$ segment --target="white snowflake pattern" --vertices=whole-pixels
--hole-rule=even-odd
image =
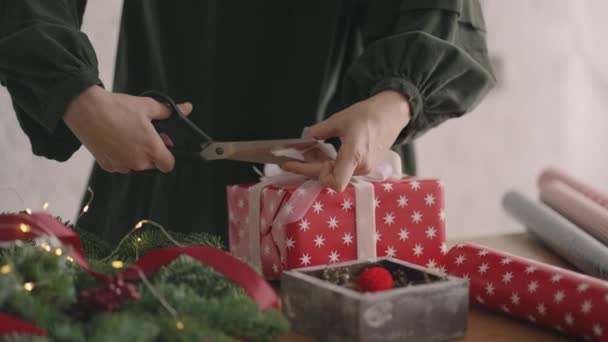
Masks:
[[[536,308],[538,313],[541,315],[545,315],[546,313],[546,306],[542,302],[538,304]]]
[[[517,293],[513,293],[511,296],[511,303],[514,305],[518,305],[520,302],[520,298],[518,294]]]
[[[572,314],[571,313],[567,313],[564,317],[564,320],[566,324],[572,326],[574,322],[574,318]]]
[[[327,222],[329,224],[329,228],[333,230],[336,230],[334,229],[338,228],[339,220],[338,222],[337,218],[332,216]]]
[[[456,246],[456,248],[460,249],[465,247],[465,244],[463,243],[458,243]]]
[[[270,247],[269,245],[265,245],[263,249],[263,252],[265,256],[271,255],[270,254]]]
[[[420,223],[422,220],[422,214],[418,211],[414,211],[411,216],[412,220],[412,222],[416,223]]]
[[[381,238],[382,234],[380,233],[376,230],[377,231],[374,231],[373,237],[375,242],[377,242],[381,241]]]
[[[400,208],[403,208],[407,206],[408,204],[408,200],[406,196],[402,195],[401,195],[397,201]]]
[[[242,209],[243,208],[245,203],[244,203],[243,199],[239,199],[237,202],[237,204],[238,208]]]
[[[446,255],[448,252],[448,247],[446,243],[444,242],[442,242],[440,246],[440,250],[443,255]]]
[[[510,313],[510,309],[505,305],[503,305],[505,304],[501,305],[501,310],[506,313]]]
[[[603,336],[603,330],[601,326],[597,323],[596,322],[593,326],[593,331],[594,335],[598,337]]]
[[[283,194],[285,190],[283,188],[279,188],[277,191],[277,193],[279,196],[283,195]]]
[[[306,193],[306,189],[302,188],[298,188],[296,191],[296,196],[304,196]]]
[[[561,303],[565,297],[565,294],[563,290],[558,290],[554,295],[554,302],[557,303]]]
[[[527,274],[531,274],[535,272],[537,268],[537,267],[533,265],[530,265],[526,267],[525,272]]]
[[[273,273],[277,273],[279,272],[279,268],[277,264],[273,264],[272,267]]]
[[[512,261],[513,260],[507,257],[503,258],[502,258],[500,263],[502,264],[500,265],[509,265]]]
[[[581,305],[581,312],[587,314],[591,312],[592,306],[592,302],[589,300],[585,300]]]
[[[483,257],[487,255],[488,253],[488,251],[486,250],[480,250],[477,254],[478,256]]]
[[[325,239],[322,235],[316,235],[314,242],[316,247],[320,248],[324,245]]]
[[[379,208],[380,206],[381,201],[376,197],[374,197],[373,202],[374,208]]]
[[[536,318],[532,315],[528,315],[528,319],[532,322],[536,322]]]
[[[285,246],[287,249],[291,249],[294,248],[295,244],[295,242],[293,238],[292,237],[288,237],[285,241]]]
[[[445,210],[442,209],[439,214],[439,217],[441,221],[445,221],[446,217],[446,215]]]
[[[481,296],[477,295],[476,298],[476,299],[479,303],[484,304],[485,301],[484,300]]]
[[[486,293],[487,295],[492,296],[494,293],[495,288],[491,282],[488,282],[485,287]]]
[[[551,278],[551,282],[554,283],[555,283],[559,282],[562,278],[563,276],[560,274],[554,274]]]
[[[284,207],[283,209],[285,212],[285,213],[289,214],[293,213],[294,208],[292,204],[291,203],[287,203]]]
[[[447,273],[447,269],[445,265],[442,265],[435,269],[439,272],[443,274],[446,274]]]
[[[427,239],[432,239],[436,237],[436,233],[437,231],[435,227],[431,226],[432,227],[428,227],[426,231],[425,230]]]
[[[470,279],[470,275],[467,273],[464,274],[463,273],[461,277],[466,280],[469,281]]]
[[[460,265],[462,265],[466,260],[466,256],[462,254],[460,255],[458,255],[455,259],[455,264]]]
[[[531,281],[528,285],[528,292],[533,293],[538,289],[539,285],[537,281]]]
[[[433,259],[429,259],[426,265],[426,267],[430,268],[431,269],[435,269],[437,266],[436,261]]]
[[[353,238],[351,234],[346,232],[342,238],[344,244],[349,245],[353,242]]]
[[[404,241],[408,239],[409,237],[409,233],[406,228],[402,228],[399,233],[399,239],[402,241]]]
[[[507,272],[503,274],[502,278],[502,282],[506,283],[510,283],[513,278],[513,276],[512,272]]]
[[[385,256],[390,258],[394,258],[396,253],[396,249],[392,246],[388,246],[388,247],[385,251]]]
[[[389,226],[393,224],[395,222],[395,218],[393,213],[388,211],[384,217],[384,223]]]
[[[230,210],[229,211],[229,220],[230,222],[234,222],[236,217],[235,217],[234,213]]]
[[[585,283],[580,283],[577,287],[577,291],[580,293],[584,292],[590,287],[589,284]]]
[[[444,184],[441,180],[437,180],[436,182],[437,184],[440,188],[444,188],[445,185]]]
[[[326,188],[327,195],[328,194],[332,196],[336,194],[337,192],[334,190],[330,188]]]
[[[315,201],[313,205],[313,211],[318,214],[322,212],[323,210],[323,204],[319,201]]]
[[[310,222],[308,220],[304,219],[302,219],[299,224],[299,227],[300,231],[306,231],[310,229]]]
[[[305,266],[310,264],[311,262],[311,258],[309,254],[305,253],[299,258],[301,264]]]
[[[422,255],[423,253],[424,248],[419,244],[416,244],[413,249],[413,254],[418,257]]]
[[[489,267],[488,263],[482,263],[479,267],[478,269],[479,273],[484,274],[486,273],[489,268]]]
[[[352,209],[352,203],[350,199],[349,198],[345,198],[341,205],[342,209],[343,210],[347,211]]]
[[[382,185],[384,189],[384,191],[389,192],[393,190],[393,184],[391,183],[383,183]]]
[[[339,257],[340,257],[339,253],[336,251],[332,250],[329,256],[329,262],[331,263],[335,263],[339,261]]]
[[[435,199],[434,195],[429,193],[425,197],[425,204],[428,206],[433,206],[431,205],[435,204]]]
[[[239,187],[237,186],[239,185],[232,185],[231,188],[232,191],[235,192],[237,191]]]
[[[411,189],[414,190],[419,190],[420,188],[420,182],[416,180],[414,180],[410,182]]]

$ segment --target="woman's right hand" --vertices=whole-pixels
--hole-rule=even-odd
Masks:
[[[151,120],[158,120],[167,119],[171,113],[169,107],[149,97],[139,97],[109,92],[98,86],[93,86],[84,91],[70,103],[63,119],[66,124],[75,135],[91,153],[101,167],[106,171],[124,173],[156,168],[165,173],[173,169],[175,160],[172,154],[165,145],[167,138],[162,138],[152,125]],[[192,110],[192,105],[188,103],[183,103],[178,105],[181,111],[188,116]]]

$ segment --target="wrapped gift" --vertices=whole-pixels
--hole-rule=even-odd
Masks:
[[[571,271],[467,242],[451,248],[445,260],[449,274],[470,280],[470,298],[471,302],[535,324],[589,340],[608,341],[608,282]]]
[[[445,243],[445,228],[444,197],[441,183],[437,180],[402,176],[401,162],[396,153],[392,152],[369,175],[354,177],[344,192],[339,193],[321,185],[318,181],[267,167],[265,174],[257,184],[232,185],[227,187],[230,247],[233,254],[262,270],[268,279],[278,279],[282,270],[354,260],[362,260],[380,257],[392,257],[439,270],[446,269],[440,262],[447,251]]]

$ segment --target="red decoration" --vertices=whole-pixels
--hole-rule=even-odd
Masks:
[[[206,246],[193,246],[157,249],[146,254],[123,272],[110,276],[93,271],[86,260],[81,240],[77,234],[47,213],[0,215],[0,228],[13,227],[15,229],[0,229],[0,242],[32,239],[42,235],[53,235],[65,245],[71,247],[71,256],[75,262],[102,283],[102,287],[90,290],[81,294],[81,299],[98,305],[103,300],[109,300],[112,304],[102,306],[102,309],[110,311],[114,309],[127,299],[137,299],[138,293],[123,280],[138,280],[141,272],[147,276],[152,275],[181,255],[187,255],[214,269],[218,273],[222,274],[243,288],[262,310],[271,309],[280,309],[280,303],[277,295],[273,288],[251,268],[231,255],[219,249]],[[12,327],[12,322],[20,320],[0,313],[0,327]],[[29,329],[30,334],[39,334],[43,330],[32,325],[33,329]],[[0,328],[0,334],[14,333],[18,330],[10,329],[4,330]],[[26,225],[27,229],[20,229]]]
[[[376,266],[374,267],[370,267],[364,270],[357,278],[357,284],[361,292],[374,292],[386,290],[393,288],[394,281],[392,276],[390,272],[383,267]]]
[[[133,284],[125,282],[122,275],[119,274],[108,281],[104,284],[88,289],[81,291],[78,306],[89,312],[94,311],[112,312],[120,309],[125,302],[130,301],[135,301],[140,299],[140,295]]]
[[[535,324],[589,340],[608,341],[608,282],[571,271],[474,244],[459,244],[450,250],[445,259],[449,274],[470,279],[470,298],[471,302],[503,313],[507,315],[523,319]]]
[[[271,185],[262,190],[260,208],[260,252],[264,276],[269,279],[279,279],[282,270],[354,260],[358,259],[356,217],[356,197],[352,183],[342,194],[324,187],[300,221],[285,225],[279,232],[272,227],[273,221],[282,210],[293,210],[285,206],[291,198],[299,196],[297,185]],[[445,243],[444,189],[438,180],[407,177],[399,181],[373,182],[374,197],[369,204],[374,206],[376,233],[370,231],[370,236],[362,239],[376,239],[376,253],[378,257],[389,256],[424,266],[444,270],[441,261],[447,250]],[[227,186],[230,246],[233,254],[244,260],[251,260],[249,234],[252,219],[249,215],[249,189],[253,184]]]

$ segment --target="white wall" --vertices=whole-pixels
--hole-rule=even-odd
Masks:
[[[608,191],[608,152],[608,115],[606,111],[608,87],[608,62],[605,38],[608,28],[602,14],[608,11],[608,4],[601,0],[576,1],[560,0],[492,0],[483,2],[489,33],[489,47],[493,56],[502,61],[499,70],[500,85],[474,113],[445,124],[420,139],[418,146],[420,174],[440,177],[446,183],[447,193],[448,236],[454,238],[519,230],[519,226],[503,214],[499,199],[508,188],[517,188],[535,196],[535,180],[541,169],[548,165],[556,165],[583,179],[592,180],[600,188]],[[20,193],[26,206],[39,208],[44,201],[50,201],[50,211],[65,218],[74,216],[86,183],[92,160],[87,151],[82,149],[68,162],[61,164],[31,156],[29,142],[19,128],[5,90],[0,88],[0,187],[12,187]],[[106,84],[111,85],[121,0],[89,1],[84,27],[97,50],[102,78]],[[0,190],[0,210],[16,210],[24,207],[12,193]]]

